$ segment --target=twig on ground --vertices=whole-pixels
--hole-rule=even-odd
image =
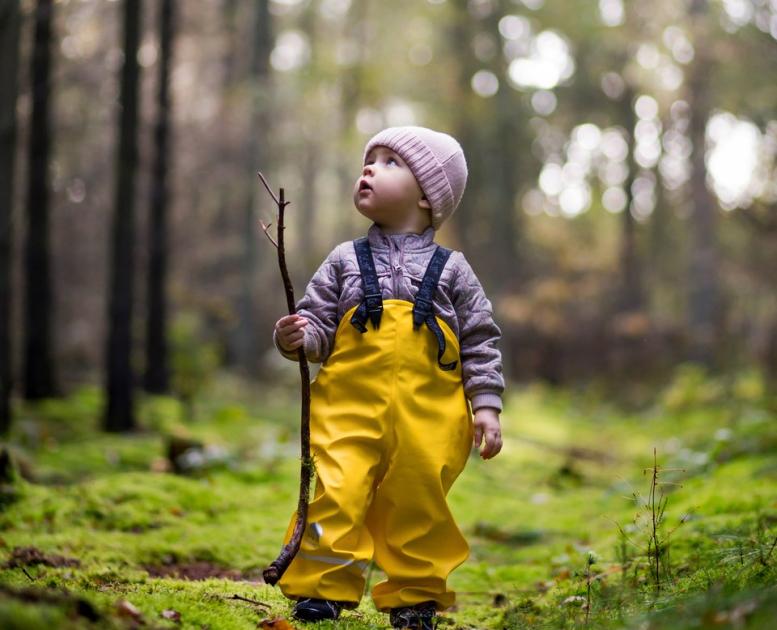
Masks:
[[[777,536],[776,536],[770,547],[768,552],[765,557],[761,559],[761,563],[765,566],[767,566],[769,562],[771,556],[774,549],[777,544]]]
[[[231,599],[238,600],[248,602],[255,605],[263,607],[269,610],[271,606],[265,603],[242,596],[238,594],[233,594],[226,599]]]

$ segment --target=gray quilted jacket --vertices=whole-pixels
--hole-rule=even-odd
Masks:
[[[492,318],[492,307],[471,267],[461,252],[453,251],[443,271],[434,300],[435,313],[449,325],[459,339],[463,386],[466,397],[470,400],[473,412],[482,407],[491,407],[501,411],[504,385],[500,350],[496,347],[502,333]],[[344,314],[363,300],[361,276],[352,241],[347,241],[338,245],[327,257],[309,282],[304,295],[296,305],[297,313],[308,319],[303,346],[308,360],[323,363],[332,351],[336,329]],[[429,227],[421,234],[386,234],[374,223],[367,235],[372,251],[383,300],[392,298],[413,301],[435,248],[433,228]],[[287,353],[280,347],[275,333],[273,339],[276,347],[287,359],[296,360],[297,352]]]

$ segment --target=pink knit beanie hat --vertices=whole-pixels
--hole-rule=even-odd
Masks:
[[[430,204],[432,225],[435,230],[451,215],[460,202],[465,188],[468,173],[466,162],[462,148],[452,136],[423,127],[413,126],[387,128],[378,133],[367,142],[364,152],[364,160],[374,146],[384,146],[396,152],[408,165]]]

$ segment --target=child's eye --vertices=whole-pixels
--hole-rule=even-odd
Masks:
[[[388,157],[387,160],[387,164],[392,164],[390,163],[398,164],[398,161],[393,157]]]

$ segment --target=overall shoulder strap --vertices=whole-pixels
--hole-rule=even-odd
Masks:
[[[368,317],[372,323],[374,329],[378,329],[383,308],[382,297],[370,246],[367,238],[364,237],[353,241],[358,264],[360,269],[364,296],[363,300],[354,313],[350,322],[361,334],[367,331],[366,324]]]
[[[443,363],[442,358],[446,346],[444,334],[436,320],[433,308],[433,300],[441,274],[452,251],[438,245],[429,263],[414,301],[413,312],[413,325],[416,330],[425,323],[438,340],[438,364],[441,369],[448,371],[455,369],[457,362]]]

